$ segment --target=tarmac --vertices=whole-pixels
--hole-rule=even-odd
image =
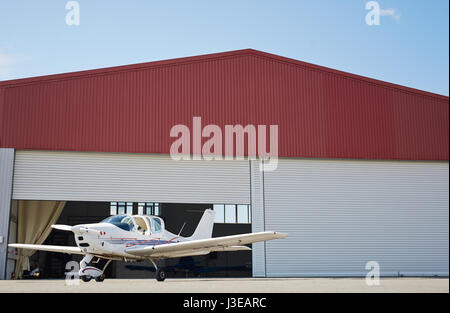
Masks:
[[[169,278],[163,282],[159,282],[153,279],[107,279],[103,282],[90,281],[86,283],[78,280],[66,282],[65,280],[0,280],[0,293],[125,293],[129,292],[136,293],[449,293],[449,278],[381,278],[378,285],[367,285],[365,278],[191,278],[187,279]]]

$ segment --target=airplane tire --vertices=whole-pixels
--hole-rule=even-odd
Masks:
[[[89,282],[90,281],[92,277],[87,275],[82,275],[84,276],[81,276],[82,281],[85,282]]]
[[[98,282],[103,282],[105,278],[105,275],[103,274],[95,278],[95,281]]]
[[[164,281],[166,277],[166,271],[165,273],[164,269],[159,268],[156,272],[156,280],[159,281]]]

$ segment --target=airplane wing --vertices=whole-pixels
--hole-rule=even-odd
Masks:
[[[125,252],[134,255],[144,257],[166,258],[190,255],[196,255],[205,254],[214,251],[227,251],[246,250],[250,249],[241,245],[257,242],[283,238],[287,237],[287,234],[268,231],[266,232],[262,232],[245,234],[219,237],[181,242],[164,244],[144,247],[139,246],[135,246],[125,249]]]
[[[83,255],[86,253],[83,253],[81,249],[77,247],[63,246],[45,245],[23,244],[8,244],[9,247],[12,247],[22,249],[36,250],[54,252],[64,253],[71,254],[78,254]]]

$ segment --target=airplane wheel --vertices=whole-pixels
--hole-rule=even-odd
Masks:
[[[95,281],[98,282],[103,282],[105,278],[105,276],[103,273],[102,275],[95,278]]]
[[[165,273],[164,269],[159,268],[156,272],[156,280],[159,281],[164,281],[166,277],[166,273]]]
[[[89,282],[90,281],[92,277],[87,275],[82,275],[84,276],[81,276],[82,281],[85,282]]]

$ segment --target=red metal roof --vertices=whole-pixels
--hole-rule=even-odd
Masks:
[[[203,125],[214,124],[223,127],[228,124],[279,125],[279,156],[285,157],[429,160],[448,160],[449,146],[449,98],[439,95],[326,68],[250,49],[222,53],[70,73],[0,82],[0,146],[19,149],[60,150],[149,153],[168,153],[174,138],[169,137],[170,128],[176,124],[184,124],[191,127],[193,116],[201,116]]]

